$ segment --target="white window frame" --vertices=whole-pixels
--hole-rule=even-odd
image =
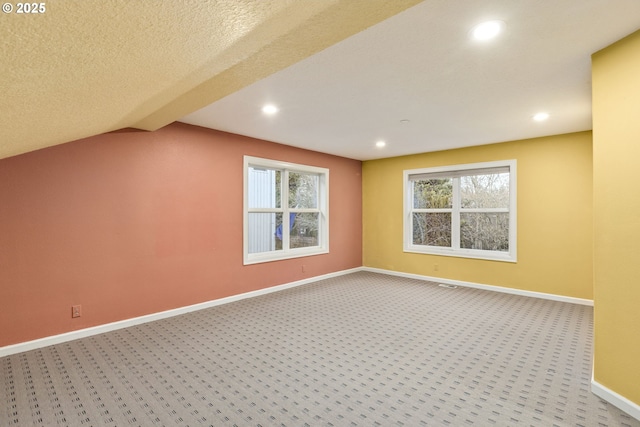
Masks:
[[[246,265],[329,253],[329,169],[263,158],[248,156],[244,156],[243,201],[243,262]],[[249,253],[249,225],[248,216],[252,212],[282,213],[282,237],[283,249],[256,253]],[[280,170],[282,174],[281,204],[280,208],[249,208],[249,167],[254,167]],[[288,182],[288,172],[297,172],[318,174],[319,178],[318,193],[318,207],[310,209],[298,208],[290,208],[288,203],[289,193],[284,184]],[[306,212],[318,213],[319,221],[318,228],[318,246],[298,248],[289,248],[290,213],[304,213]]]
[[[517,196],[516,192],[517,186],[517,160],[504,160],[499,161],[447,166],[408,170],[404,171],[403,193],[405,197],[403,223],[404,232],[403,245],[404,252],[418,253],[490,260],[512,262],[517,262]],[[460,205],[459,176],[464,176],[466,172],[482,169],[492,169],[509,167],[509,194],[510,198],[508,210],[509,216],[509,251],[494,251],[460,248],[460,213],[473,211],[461,209]],[[453,195],[453,205],[451,210],[452,216],[452,247],[446,247],[419,245],[413,244],[413,187],[410,178],[419,174],[438,174],[437,176],[444,177],[448,174],[454,178]],[[497,212],[505,212],[505,209],[493,209]],[[491,211],[492,209],[482,209],[482,211]]]

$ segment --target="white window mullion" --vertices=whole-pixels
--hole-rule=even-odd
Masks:
[[[452,208],[422,208],[420,209],[414,209],[413,208],[412,213],[448,213],[452,212]]]
[[[414,221],[414,212],[415,208],[414,203],[415,186],[413,182],[409,181],[409,183],[405,177],[404,185],[408,185],[409,191],[405,193],[405,197],[409,197],[405,202],[405,206],[407,206],[408,213],[405,219],[406,220],[405,224],[409,224],[404,227],[404,244],[405,248],[409,247],[414,245],[413,237]]]
[[[460,199],[460,178],[458,177],[453,178],[452,199],[452,216],[451,214],[452,238],[451,247],[454,249],[460,249],[460,208],[461,204]]]
[[[282,174],[281,187],[282,218],[282,243],[284,252],[290,250],[290,232],[289,209],[289,170],[284,170]]]
[[[462,213],[509,213],[509,208],[461,208],[460,211]]]
[[[289,213],[319,213],[320,211],[320,209],[316,208],[290,208],[289,211]]]

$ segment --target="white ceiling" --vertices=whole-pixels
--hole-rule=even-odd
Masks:
[[[183,122],[351,158],[365,160],[573,132],[591,129],[591,66],[590,55],[640,28],[640,0],[428,0],[419,4],[182,118]],[[476,23],[495,19],[505,21],[506,29],[497,39],[483,43],[471,40],[468,33]],[[281,108],[277,115],[269,117],[261,113],[261,106],[269,101]],[[530,118],[541,110],[552,115],[546,122],[536,123]],[[388,145],[380,150],[374,146],[382,138]]]

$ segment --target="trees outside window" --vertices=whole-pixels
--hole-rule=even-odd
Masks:
[[[516,261],[516,161],[507,161],[411,170],[405,171],[405,226],[404,247],[405,251],[422,253],[512,261]]]

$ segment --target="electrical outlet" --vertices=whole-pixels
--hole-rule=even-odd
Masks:
[[[72,318],[82,317],[81,316],[81,305],[76,305],[72,306]]]
[[[302,267],[302,272],[305,273],[306,271],[306,265],[303,264]]]
[[[439,271],[439,266],[438,264],[434,264],[434,271]]]

